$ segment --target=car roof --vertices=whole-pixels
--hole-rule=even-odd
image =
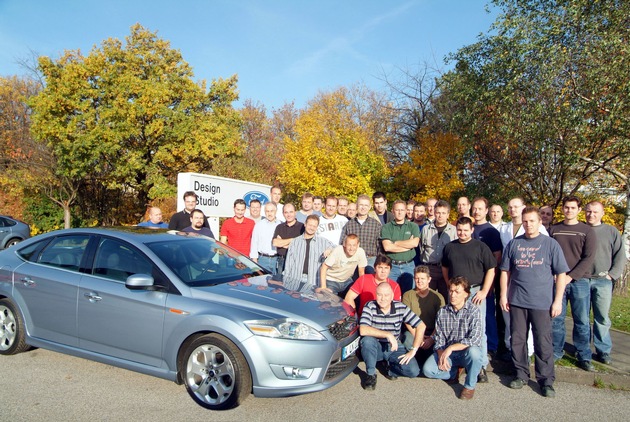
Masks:
[[[119,226],[115,227],[76,228],[65,229],[47,233],[47,235],[51,235],[55,236],[77,234],[88,234],[112,235],[118,238],[134,242],[146,243],[158,241],[166,241],[173,240],[173,236],[180,236],[180,238],[188,238],[187,233],[174,230],[156,228],[133,226]],[[199,236],[194,237],[199,239]]]

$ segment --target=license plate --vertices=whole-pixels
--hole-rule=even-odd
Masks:
[[[354,355],[359,346],[360,338],[361,337],[357,337],[353,342],[346,346],[342,348],[342,360],[344,360],[353,355]]]

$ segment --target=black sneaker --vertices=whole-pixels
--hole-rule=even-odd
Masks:
[[[514,389],[522,389],[523,387],[526,383],[526,381],[518,378],[516,378],[510,382],[509,387],[509,388]]]
[[[487,373],[485,368],[481,368],[481,369],[478,375],[478,379],[477,382],[480,383],[488,383],[488,378]]]
[[[596,372],[596,370],[590,361],[584,360],[582,361],[578,361],[577,366],[578,367],[583,370],[589,372]]]
[[[387,370],[386,374],[385,372],[385,377],[389,380],[394,381],[398,379],[398,375],[394,373],[390,370]]]
[[[556,394],[554,389],[553,386],[547,385],[542,387],[542,394],[544,397],[551,398],[555,398],[555,396]]]
[[[364,383],[363,388],[365,390],[375,390],[377,379],[376,373],[375,375],[367,375],[366,379]]]
[[[602,363],[607,365],[611,365],[612,364],[612,360],[609,354],[605,353],[601,353],[603,354],[598,354],[595,359]]]

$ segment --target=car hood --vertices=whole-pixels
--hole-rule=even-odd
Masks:
[[[270,281],[270,275],[264,275],[218,285],[192,288],[192,293],[195,298],[204,300],[219,301],[232,306],[248,308],[258,313],[268,313],[276,317],[279,315],[304,321],[306,319],[313,321],[323,328],[334,322],[342,320],[349,316],[352,309],[337,296],[329,293],[306,293],[289,290]]]

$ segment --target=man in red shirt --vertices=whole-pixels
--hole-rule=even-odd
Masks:
[[[254,221],[244,216],[246,208],[246,202],[242,199],[237,199],[234,203],[234,217],[225,220],[220,230],[220,241],[226,244],[247,256],[249,256],[250,252],[251,241],[253,230],[255,225]]]
[[[393,300],[401,301],[401,290],[399,284],[388,278],[391,268],[391,258],[385,255],[378,255],[375,260],[374,266],[375,274],[364,274],[355,281],[346,295],[344,301],[351,307],[356,309],[355,299],[358,297],[359,301],[358,315],[360,315],[366,303],[376,299],[376,289],[378,285],[385,282],[389,283],[393,291]]]

